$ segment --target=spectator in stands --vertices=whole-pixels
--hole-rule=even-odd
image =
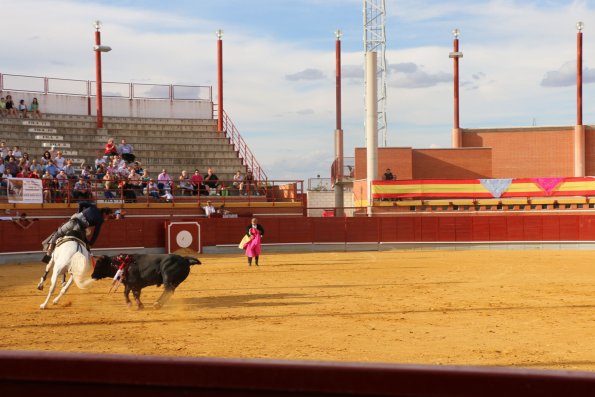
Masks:
[[[54,162],[60,171],[61,170],[64,168],[66,162],[66,158],[63,157],[62,152],[63,151],[58,151],[54,159]]]
[[[29,167],[32,173],[33,171],[37,172],[38,175],[42,175],[43,173],[43,167],[42,165],[38,163],[36,159],[32,159],[30,164]]]
[[[110,161],[106,163],[106,171],[108,171],[113,174],[117,174],[118,172],[118,167],[117,162],[115,159],[115,158]]]
[[[150,177],[149,172],[146,168],[145,170],[144,168],[143,173],[141,176],[142,184],[143,188],[146,188],[149,182],[152,178]]]
[[[30,177],[30,173],[28,170],[21,167],[19,167],[19,172],[17,173],[16,178],[28,178]]]
[[[233,178],[233,187],[237,189],[238,189],[240,196],[243,190],[244,180],[244,176],[242,175],[240,170],[237,170],[236,173]]]
[[[6,144],[5,142],[0,142],[0,154],[2,159],[4,159],[8,154],[9,148]]]
[[[135,159],[135,155],[133,153],[133,146],[127,143],[126,139],[122,139],[117,151],[120,156],[128,163],[132,163]]]
[[[73,197],[75,200],[82,199],[90,199],[91,197],[91,187],[88,181],[86,180],[81,176],[77,182],[75,184],[73,190]]]
[[[154,180],[155,179],[151,179],[147,182],[146,193],[146,194],[158,200],[159,198],[159,189],[157,185]]]
[[[244,180],[245,182],[246,189],[246,193],[244,193],[244,195],[248,195],[252,193],[252,192],[255,188],[255,183],[253,174],[251,170],[248,170]]]
[[[58,167],[55,164],[53,160],[49,160],[49,161],[46,167],[45,166],[45,170],[49,172],[52,177],[55,178],[59,171]]]
[[[25,168],[30,169],[31,161],[29,154],[26,152],[25,152],[20,159],[20,165],[24,167]]]
[[[43,191],[44,202],[52,202],[52,198],[54,189],[56,188],[54,178],[47,169],[42,177],[42,181]]]
[[[105,170],[107,171],[102,179],[104,183],[104,188],[107,190],[112,190],[117,188],[118,180],[116,176],[109,170]]]
[[[16,107],[12,99],[12,97],[11,95],[7,95],[6,98],[5,108],[7,112],[7,114],[13,116],[17,117],[17,112]]]
[[[1,185],[4,189],[7,187],[7,180],[13,178],[13,177],[8,168],[5,168],[3,173],[1,175],[1,180],[0,187]],[[6,193],[5,189],[3,192],[4,193]]]
[[[17,161],[21,159],[23,155],[21,151],[19,146],[17,145],[15,145],[13,149],[12,154],[15,158]]]
[[[57,152],[55,147],[53,144],[50,148],[49,152],[51,156],[51,159],[54,160],[56,156]]]
[[[115,194],[114,191],[117,187],[118,186],[118,182],[117,177],[113,174],[112,174],[110,170],[106,170],[106,172],[102,179],[104,186],[105,189],[104,196],[106,199],[111,199],[115,198]]]
[[[98,180],[103,180],[103,178],[106,174],[107,171],[104,163],[101,163],[96,170],[95,175],[95,179]]]
[[[97,156],[94,162],[95,169],[97,170],[98,169],[100,164],[106,164],[106,160],[101,151],[98,151]]]
[[[179,187],[182,195],[192,195],[193,190],[193,186],[190,178],[188,174],[187,170],[182,170],[180,175],[178,179],[179,179]]]
[[[31,170],[29,176],[31,178],[38,179],[42,178],[41,177],[40,173],[36,170]]]
[[[4,157],[4,161],[7,162],[8,162],[9,159],[12,155],[13,157],[13,151],[9,149],[6,156]]]
[[[109,138],[105,146],[104,147],[104,156],[109,156],[118,154],[117,153],[117,148],[115,144],[114,143],[114,138]]]
[[[32,114],[32,117],[35,118],[36,116],[40,118],[42,117],[42,114],[39,109],[39,103],[37,98],[33,98],[32,102],[30,105],[30,110]]]
[[[1,97],[0,100],[0,116],[6,116],[7,114],[6,106],[6,102],[4,97]]]
[[[390,169],[391,168],[387,168],[383,176],[383,180],[385,180],[390,181],[395,179]]]
[[[168,189],[171,190],[172,179],[168,174],[166,169],[162,169],[162,171],[158,176],[157,181],[160,194],[161,195],[163,195],[164,189]]]
[[[221,185],[218,178],[216,174],[214,174],[213,169],[209,167],[207,173],[204,177],[203,181],[206,189],[209,193],[209,195],[215,194],[219,196],[221,188]]]
[[[12,177],[16,177],[16,176],[19,171],[18,165],[14,156],[9,156],[8,162],[5,162],[5,167],[11,175]]]
[[[66,189],[68,186],[68,177],[65,172],[64,170],[60,170],[56,176],[57,177],[55,177],[58,182],[58,187],[61,189]]]
[[[133,166],[132,164],[133,170],[133,171],[142,177],[143,173],[144,175],[144,170],[141,166],[141,165],[139,161],[134,161]]]
[[[50,161],[52,160],[52,156],[50,152],[46,150],[43,154],[42,159],[41,157],[40,164],[43,166],[47,166],[49,162]]]
[[[174,197],[173,196],[171,190],[167,189],[165,191],[164,189],[164,194],[160,196],[165,202],[173,202]]]
[[[86,180],[90,180],[92,176],[91,171],[91,167],[88,165],[84,165],[84,162],[81,166],[80,176],[84,178]]]
[[[204,187],[202,174],[201,176],[199,169],[195,169],[193,176],[191,178],[191,182],[193,186],[193,194],[196,195],[200,195],[207,194],[205,189]]]
[[[213,206],[211,201],[209,200],[206,205],[206,206],[203,207],[204,213],[205,211],[205,216],[210,218],[212,215],[217,213],[217,211],[215,207]]]
[[[0,175],[2,175],[3,174],[5,169],[4,160],[3,158],[0,158]]]
[[[68,178],[68,179],[72,181],[76,179],[76,173],[74,165],[73,160],[69,159],[65,161],[67,162],[63,168],[63,170]]]
[[[21,99],[18,106],[17,105],[17,110],[21,118],[28,118],[27,113],[28,115],[28,109],[24,99]]]
[[[130,171],[128,165],[127,167],[126,162],[122,161],[122,162],[118,164],[117,172],[119,177],[122,179],[127,179],[129,175]]]
[[[134,167],[130,165],[129,169],[128,178],[127,176],[128,187],[134,190],[138,190],[138,191],[142,190],[142,177],[134,171]]]

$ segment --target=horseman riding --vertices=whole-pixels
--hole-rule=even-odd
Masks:
[[[79,205],[79,211],[75,214],[55,232],[42,243],[49,244],[47,255],[41,260],[49,262],[37,287],[41,291],[49,271],[54,268],[49,292],[45,301],[39,307],[45,309],[57,284],[58,275],[65,277],[68,272],[71,276],[67,283],[64,283],[59,295],[52,301],[56,305],[63,294],[67,291],[73,281],[82,289],[88,288],[93,281],[89,276],[92,271],[91,256],[88,246],[94,244],[99,235],[103,222],[108,219],[112,211],[108,208],[98,209],[94,204],[82,201]],[[87,233],[92,226],[94,230],[91,239],[87,241]]]
[[[78,212],[71,216],[69,220],[58,228],[50,237],[43,241],[43,245],[48,244],[46,257],[42,258],[44,262],[48,262],[55,247],[58,239],[73,233],[80,233],[85,239],[87,235],[87,228],[94,227],[93,233],[91,237],[88,241],[88,245],[91,246],[95,243],[99,235],[103,222],[109,218],[112,212],[110,208],[105,207],[100,209],[94,204],[87,202],[80,202]]]

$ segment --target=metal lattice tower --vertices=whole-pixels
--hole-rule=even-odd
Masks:
[[[385,0],[363,0],[364,47],[364,52],[377,52],[378,59],[377,64],[377,93],[378,103],[377,114],[379,142],[386,148],[387,134],[386,103],[386,58],[385,11]]]

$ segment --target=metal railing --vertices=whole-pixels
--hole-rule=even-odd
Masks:
[[[103,96],[133,99],[148,99],[187,100],[212,101],[212,86],[175,85],[136,83],[102,82]],[[5,74],[0,73],[0,91],[29,92],[35,93],[79,96],[94,97],[96,92],[96,82],[92,80],[83,80],[43,77],[23,75]]]
[[[349,181],[353,181],[355,168],[355,157],[344,157],[342,163],[342,170],[339,169],[340,165],[338,157],[335,159],[331,166],[331,177],[332,185],[337,183]]]
[[[178,180],[170,183],[163,183],[155,180],[155,190],[147,186],[148,182],[139,182],[135,185],[124,179],[110,179],[96,178],[86,179],[86,187],[82,192],[74,188],[78,178],[72,178],[60,181],[56,179],[44,179],[42,180],[43,190],[43,203],[61,203],[68,204],[80,201],[95,201],[121,203],[133,202],[144,203],[168,202],[173,203],[195,203],[200,205],[208,200],[215,201],[220,204],[224,204],[228,201],[258,202],[302,202],[304,188],[303,181],[295,180],[258,181],[236,183],[232,180],[220,180],[211,188],[205,187],[206,183],[197,185],[180,184]],[[9,199],[7,179],[0,178],[0,203],[6,203]]]
[[[334,188],[333,187],[331,178],[323,178],[317,177],[319,178],[309,178],[308,181],[308,191],[330,191]]]
[[[238,152],[239,157],[243,159],[245,165],[254,175],[255,179],[263,181],[268,180],[268,177],[260,165],[244,140],[233,122],[224,110],[223,115],[223,127],[226,135],[234,146],[235,151]],[[219,115],[217,104],[213,103],[213,119],[217,120]]]

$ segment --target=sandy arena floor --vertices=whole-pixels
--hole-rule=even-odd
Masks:
[[[144,312],[126,308],[120,288],[116,294],[106,294],[112,280],[101,280],[86,292],[73,286],[59,304],[42,311],[38,308],[48,290],[38,291],[36,285],[45,267],[40,263],[0,265],[0,349],[8,349],[160,355],[386,362],[461,365],[481,365],[560,369],[595,370],[595,253],[588,251],[411,251],[332,253],[264,254],[260,268],[249,268],[242,255],[202,255],[203,265],[193,267],[190,275],[163,309],[155,310],[150,305],[162,291],[153,286],[143,290]]]

